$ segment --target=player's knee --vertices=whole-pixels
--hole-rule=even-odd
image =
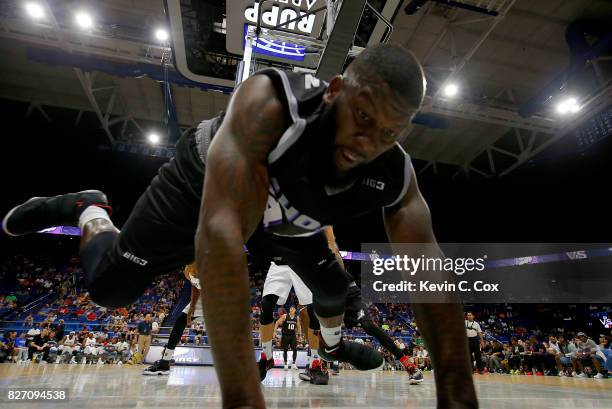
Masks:
[[[346,299],[348,292],[349,279],[338,262],[334,260],[334,262],[330,263],[326,266],[322,276],[326,277],[325,285],[317,288],[316,294],[313,289],[313,303],[316,314],[322,317],[333,317],[344,314],[345,309]]]
[[[262,325],[266,325],[270,324],[274,322],[273,315],[274,309],[279,298],[277,295],[271,294],[262,297],[261,305],[260,324]]]
[[[325,299],[314,300],[314,309],[317,315],[322,318],[327,318],[336,317],[342,315],[344,312],[345,307],[344,302],[338,302],[330,298]]]
[[[101,306],[108,308],[117,308],[126,306],[134,302],[142,295],[144,288],[140,287],[136,288],[129,285],[120,285],[119,281],[109,279],[107,280],[97,280],[88,286],[88,290],[92,301]]]

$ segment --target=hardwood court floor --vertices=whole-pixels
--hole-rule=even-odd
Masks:
[[[86,365],[31,365],[0,364],[0,390],[6,395],[6,388],[69,388],[69,402],[44,404],[8,402],[5,395],[0,399],[1,408],[145,408],[187,408],[220,407],[219,390],[214,371],[212,367],[174,367],[169,376],[145,377],[140,374],[144,366]],[[339,377],[332,377],[328,386],[314,386],[299,380],[297,371],[274,369],[268,375],[263,386],[268,408],[399,408],[414,409],[435,408],[435,394],[432,374],[426,374],[425,381],[422,385],[408,385],[406,374],[401,372],[362,373],[355,371],[343,371]],[[578,379],[568,378],[496,375],[485,375],[475,377],[481,408],[506,409],[575,408],[612,409],[612,380]]]

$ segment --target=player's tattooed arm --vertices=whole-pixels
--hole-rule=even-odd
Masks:
[[[255,362],[251,330],[248,269],[243,246],[256,228],[264,212],[269,184],[267,165],[267,156],[275,146],[286,128],[286,115],[269,78],[258,74],[244,82],[235,92],[231,100],[223,123],[216,134],[208,152],[204,188],[196,240],[196,263],[202,286],[202,296],[206,325],[221,389],[223,407],[264,407],[258,371]]]
[[[432,359],[437,390],[438,408],[478,408],[472,377],[471,365],[468,355],[468,348],[463,319],[463,310],[460,303],[435,304],[412,303],[412,307],[415,313],[419,329],[424,338]],[[411,243],[424,244],[422,250],[437,254],[425,254],[426,257],[436,257],[443,254],[436,244],[436,239],[433,230],[429,208],[419,190],[414,169],[411,169],[411,183],[405,196],[398,205],[385,210],[385,227],[391,243]],[[420,257],[421,254],[407,254],[413,257]]]

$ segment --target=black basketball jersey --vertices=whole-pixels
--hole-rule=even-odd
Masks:
[[[272,81],[288,113],[289,125],[276,146],[268,155],[268,169],[270,181],[268,201],[262,222],[265,231],[282,236],[311,236],[324,228],[349,220],[377,209],[396,205],[405,194],[410,182],[410,157],[398,144],[371,162],[361,167],[353,179],[341,188],[326,185],[325,168],[322,164],[324,155],[328,155],[331,161],[333,130],[325,129],[322,119],[324,105],[322,99],[328,83],[309,74],[286,72],[273,68],[258,71],[255,75],[267,75]],[[217,131],[220,121],[211,119],[211,136]]]
[[[294,336],[296,332],[298,316],[296,313],[292,318],[290,314],[286,314],[286,317],[284,323],[283,321],[282,330],[282,334],[286,336]]]

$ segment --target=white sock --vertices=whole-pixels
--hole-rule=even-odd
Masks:
[[[174,350],[175,349],[170,349],[166,347],[164,350],[164,352],[162,358],[164,360],[171,360],[173,356]]]
[[[96,206],[89,206],[80,214],[78,226],[82,230],[87,223],[95,219],[104,219],[112,223],[110,218],[107,212],[103,208]]]
[[[266,354],[266,358],[270,360],[273,356],[272,347],[272,340],[269,341],[265,342],[262,343],[264,353]]]
[[[337,346],[340,342],[341,336],[341,326],[334,327],[328,328],[321,326],[320,331],[321,336],[325,343],[329,347],[333,347]]]

